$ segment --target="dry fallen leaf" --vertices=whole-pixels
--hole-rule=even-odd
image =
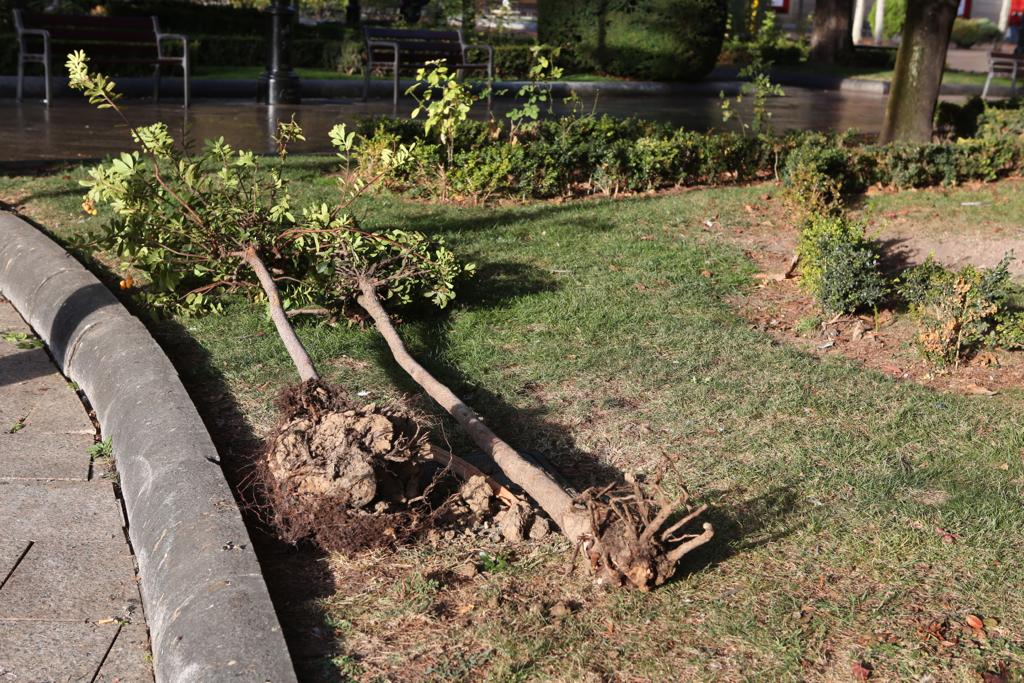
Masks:
[[[863,663],[859,662],[854,662],[852,665],[852,674],[856,680],[865,681],[869,679],[872,673],[872,669]]]
[[[974,395],[991,396],[996,394],[997,392],[975,383],[967,383],[962,388],[963,392],[967,394]]]
[[[782,281],[786,280],[786,275],[779,273],[756,273],[753,277],[758,280],[767,281]]]
[[[981,618],[976,615],[972,614],[967,616],[966,621],[967,625],[976,630],[981,630],[984,628],[984,624]]]

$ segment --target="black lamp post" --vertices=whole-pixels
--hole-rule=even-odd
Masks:
[[[270,46],[267,70],[260,76],[258,84],[258,100],[272,105],[279,104],[298,104],[301,99],[301,91],[300,80],[292,69],[290,59],[291,35],[295,12],[290,0],[273,0],[268,10],[271,20]]]

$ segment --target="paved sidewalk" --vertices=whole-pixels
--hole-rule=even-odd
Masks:
[[[93,445],[95,430],[81,401],[13,307],[0,296],[0,683],[95,681],[145,682],[153,679],[146,626],[144,622],[133,557],[124,532],[121,507],[115,493],[110,464],[92,461],[88,448]]]

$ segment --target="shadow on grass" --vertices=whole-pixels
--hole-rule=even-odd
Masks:
[[[791,484],[782,484],[752,497],[742,498],[744,490],[707,491],[702,497],[708,500],[735,501],[710,507],[701,519],[712,524],[715,530],[714,539],[687,557],[673,581],[678,580],[687,574],[698,572],[718,564],[733,556],[785,538],[805,525],[799,491]]]

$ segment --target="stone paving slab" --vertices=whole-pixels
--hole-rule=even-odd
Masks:
[[[30,542],[16,539],[0,538],[0,586],[2,586],[9,577],[12,571],[21,558],[25,553],[26,548],[30,547]]]
[[[75,622],[31,621],[0,619],[0,680],[5,683],[70,682],[87,682],[92,681],[118,636],[119,623],[99,624],[81,621]],[[145,678],[123,679],[124,683],[148,680]]]
[[[65,541],[34,542],[0,591],[0,619],[75,620],[100,620],[141,615],[141,600],[135,576],[135,567],[125,542],[69,543]]]
[[[94,443],[94,437],[90,434],[37,433],[35,429],[25,428],[14,434],[7,434],[0,441],[0,472],[5,479],[46,479],[85,480],[89,478],[91,457],[88,450]]]
[[[117,683],[129,683],[151,681],[153,677],[150,664],[148,636],[145,627],[135,624],[129,624],[122,627],[95,680],[96,682]]]
[[[22,332],[28,334],[33,334],[30,327],[12,306],[8,305],[0,305],[0,333],[12,331],[15,332]],[[7,302],[1,296],[2,302]]]
[[[36,541],[68,539],[80,542],[97,541],[123,541],[124,537],[120,510],[109,482],[81,482],[4,480],[0,479],[0,535],[7,538],[28,539]]]
[[[101,479],[90,465],[89,447],[95,442],[95,428],[77,394],[53,364],[45,348],[18,348],[17,341],[0,339],[0,683],[92,681],[148,682],[153,680],[149,643],[134,560],[126,539],[122,509],[110,480]],[[0,297],[0,332],[29,330],[21,317]]]
[[[15,364],[13,373],[22,372],[23,380],[6,383],[0,376],[0,433],[9,432],[15,422],[24,421],[24,428],[42,432],[94,434],[96,430],[77,396],[62,376],[51,374],[33,376],[33,371],[21,372]],[[5,366],[8,356],[0,359],[0,370]],[[47,364],[51,363],[49,357],[44,354]],[[6,344],[0,339],[0,345]]]

